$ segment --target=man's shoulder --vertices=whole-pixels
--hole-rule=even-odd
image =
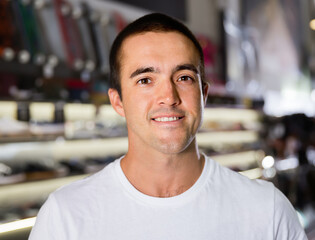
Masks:
[[[220,165],[213,160],[209,159],[210,162],[211,174],[208,181],[209,189],[214,188],[214,194],[211,195],[211,198],[215,198],[219,203],[220,212],[226,213],[230,216],[236,216],[235,218],[240,220],[244,225],[242,226],[251,226],[251,230],[256,233],[261,232],[267,232],[268,225],[271,229],[268,233],[275,239],[306,239],[303,230],[300,225],[295,211],[293,207],[286,197],[270,182],[259,179],[250,179],[238,173]],[[259,225],[251,219],[260,219]],[[213,193],[213,191],[208,192]]]
[[[249,198],[256,195],[255,200],[258,195],[262,199],[273,198],[275,190],[275,186],[270,182],[260,179],[249,179],[248,177],[241,174],[226,167],[222,166],[217,162],[213,160],[209,157],[207,157],[209,162],[211,174],[210,175],[211,181],[214,185],[221,189],[226,189],[226,194],[234,194],[240,196],[245,196]]]
[[[93,195],[100,191],[108,190],[115,182],[115,175],[114,171],[115,165],[118,160],[114,161],[106,166],[100,171],[66,185],[61,187],[52,193],[56,199],[72,199],[81,198],[88,195]]]
[[[265,219],[266,223],[265,224],[273,219],[275,203],[275,196],[276,192],[275,187],[272,183],[264,180],[255,179],[251,179],[221,165],[210,158],[212,171],[209,178],[212,180],[208,181],[209,188],[208,194],[209,198],[219,203],[220,208],[224,211],[239,216],[239,218],[248,219],[255,215]]]

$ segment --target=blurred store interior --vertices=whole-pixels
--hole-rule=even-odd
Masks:
[[[125,121],[113,111],[108,100],[109,76],[108,55],[111,44],[118,32],[129,22],[147,13],[154,12],[166,13],[183,21],[198,37],[205,55],[206,77],[211,86],[202,127],[197,136],[199,148],[221,164],[253,179],[265,179],[274,183],[288,198],[295,208],[310,240],[315,238],[315,38],[315,0],[162,0],[156,1],[132,0],[0,0],[0,239],[27,239],[39,208],[47,198],[49,193],[61,186],[100,170],[127,150],[127,135]]]

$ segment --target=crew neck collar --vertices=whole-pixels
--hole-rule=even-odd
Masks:
[[[121,167],[121,161],[124,156],[123,156],[116,161],[114,166],[116,174],[124,188],[132,198],[145,204],[159,206],[167,206],[174,205],[178,206],[187,202],[191,199],[195,197],[202,188],[207,179],[209,172],[209,161],[208,157],[204,155],[205,163],[201,174],[195,183],[189,189],[182,193],[176,196],[163,198],[150,196],[143,193],[136,189],[129,181],[125,175]]]

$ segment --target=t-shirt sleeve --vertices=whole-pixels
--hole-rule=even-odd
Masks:
[[[37,216],[36,222],[33,228],[29,237],[29,240],[60,240],[67,239],[63,230],[63,225],[62,216],[61,216],[59,207],[53,194],[51,194],[47,200],[41,208]]]
[[[274,194],[274,239],[279,240],[307,240],[305,232],[300,223],[296,212],[291,204],[287,198],[275,187]]]

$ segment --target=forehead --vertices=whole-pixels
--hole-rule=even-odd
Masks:
[[[123,43],[121,47],[120,58],[120,62],[122,67],[131,65],[137,62],[140,63],[140,62],[153,61],[154,59],[158,62],[164,61],[169,64],[173,61],[188,61],[199,65],[199,61],[200,57],[197,49],[191,40],[187,37],[179,32],[148,32],[132,35],[126,38]]]

